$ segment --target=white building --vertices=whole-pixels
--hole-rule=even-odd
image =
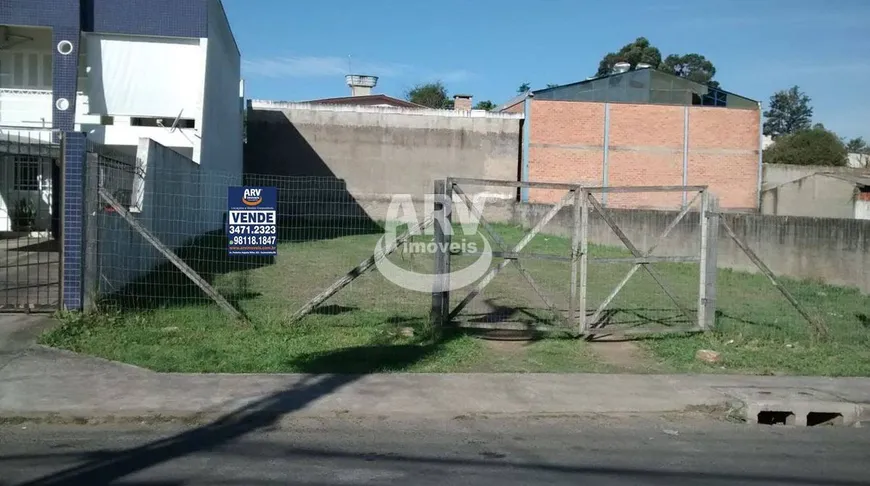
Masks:
[[[57,1],[11,0],[11,10],[0,12],[0,141],[28,141],[51,145],[51,130],[86,132],[89,139],[134,158],[141,137],[149,138],[193,160],[205,173],[242,174],[244,91],[240,73],[240,55],[220,0],[155,1],[150,8],[145,1],[118,10],[109,0],[93,0],[89,6],[77,0],[62,0],[70,3],[67,17],[36,25],[28,24],[35,3],[46,3],[45,8],[57,10]],[[44,154],[40,157],[0,150],[3,159],[0,174],[0,231],[10,230],[11,203],[29,195],[52,213],[58,210],[49,200],[59,176],[51,173],[51,160]],[[67,28],[72,15],[80,15],[83,20],[77,31]],[[46,212],[42,210],[40,226],[44,226]]]

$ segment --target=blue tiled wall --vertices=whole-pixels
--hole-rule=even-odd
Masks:
[[[80,19],[80,0],[0,0],[0,24],[52,27],[71,27],[78,28]]]
[[[63,265],[62,300],[64,309],[73,310],[81,310],[83,305],[84,253],[84,193],[86,146],[86,138],[85,133],[69,132],[64,135],[63,198]]]
[[[117,33],[121,34],[200,38],[207,37],[207,0],[83,0],[83,30],[101,33]]]

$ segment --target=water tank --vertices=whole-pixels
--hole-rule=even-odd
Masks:
[[[376,86],[378,80],[378,76],[364,75],[350,74],[346,76],[346,82],[348,86],[355,87],[353,86],[361,87],[365,87],[372,88]]]
[[[613,72],[614,74],[627,72],[631,67],[630,63],[624,62],[619,62],[615,64],[614,63]]]

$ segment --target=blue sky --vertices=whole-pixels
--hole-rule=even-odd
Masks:
[[[588,2],[579,0],[317,0],[222,0],[241,51],[249,98],[299,101],[350,94],[343,77],[348,71],[381,76],[376,91],[399,97],[414,84],[441,79],[452,93],[471,93],[478,100],[490,99],[498,104],[512,97],[521,83],[529,81],[534,89],[581,80],[593,74],[602,55],[644,35],[664,54],[698,52],[714,62],[722,88],[766,103],[773,92],[797,84],[813,99],[814,119],[843,136],[870,136],[870,0],[715,0],[628,0]]]

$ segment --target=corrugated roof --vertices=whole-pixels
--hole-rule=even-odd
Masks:
[[[517,104],[524,101],[526,98],[534,96],[532,91],[527,91],[516,96],[503,104],[498,106],[494,111],[498,112],[508,108]]]

